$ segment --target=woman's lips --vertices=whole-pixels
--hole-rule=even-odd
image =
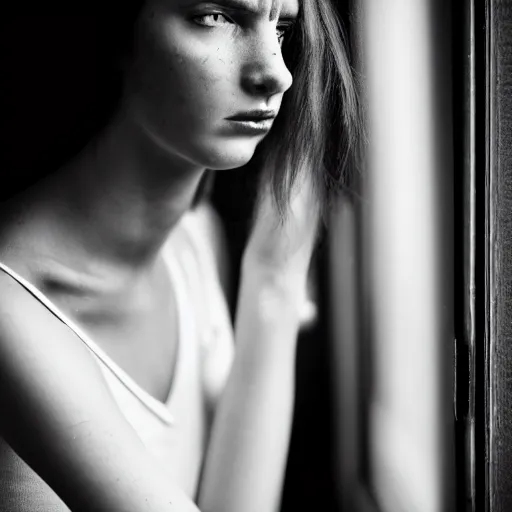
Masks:
[[[273,122],[273,118],[263,119],[229,119],[229,122],[232,126],[234,131],[250,135],[252,134],[255,135],[267,133],[271,129]]]
[[[276,117],[277,113],[276,111],[267,109],[259,109],[250,111],[240,112],[232,116],[225,118],[229,120],[242,121],[257,121],[273,119]]]

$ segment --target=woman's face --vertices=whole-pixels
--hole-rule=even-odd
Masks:
[[[282,58],[281,43],[298,13],[300,0],[221,0],[213,1],[191,0],[149,0],[141,14],[135,45],[135,56],[128,76],[128,103],[135,113],[137,122],[154,139],[172,153],[195,165],[215,169],[235,168],[246,164],[272,125],[272,119],[258,120],[255,116],[275,116],[280,108],[283,94],[292,85],[292,78]]]

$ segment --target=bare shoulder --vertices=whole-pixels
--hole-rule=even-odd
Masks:
[[[3,376],[4,385],[0,387],[0,401],[11,413],[0,418],[0,428],[10,434],[17,432],[18,422],[30,421],[39,435],[46,436],[50,430],[62,437],[59,441],[66,442],[65,436],[77,434],[74,426],[100,418],[102,414],[110,414],[114,403],[99,367],[88,349],[67,326],[58,319],[30,293],[10,276],[0,271],[0,372]],[[12,439],[15,444],[28,441]],[[19,404],[23,404],[23,410],[19,410]]]
[[[10,276],[0,271],[0,356],[9,351],[12,357],[19,352],[27,356],[19,369],[21,371],[33,369],[39,364],[37,356],[45,354],[43,358],[45,365],[59,365],[59,362],[68,358],[77,358],[86,373],[90,371],[95,375],[100,375],[99,369],[86,349],[70,329],[59,320],[25,288]],[[3,365],[16,362],[16,358],[7,358],[0,357],[0,364]]]
[[[4,414],[0,414],[0,434],[18,454],[60,497],[73,510],[170,510],[169,501],[173,497],[185,504],[183,510],[196,510],[178,489],[170,490],[169,482],[163,485],[162,476],[137,435],[121,413],[95,360],[89,350],[68,327],[53,315],[26,290],[9,276],[0,271],[0,405]]]
[[[222,219],[212,204],[207,201],[202,201],[194,210],[194,215],[203,234],[209,246],[212,250],[220,280],[225,294],[229,296],[231,291],[230,290],[231,277],[229,252],[227,234]]]

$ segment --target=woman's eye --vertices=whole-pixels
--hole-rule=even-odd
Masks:
[[[286,34],[289,32],[293,25],[291,24],[284,24],[282,25],[278,25],[276,31],[278,38],[279,42],[282,42]]]
[[[221,25],[231,24],[234,23],[222,14],[218,13],[211,13],[213,14],[208,14],[196,16],[193,19],[196,23],[203,26],[212,27],[220,26]]]

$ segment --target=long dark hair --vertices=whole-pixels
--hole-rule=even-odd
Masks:
[[[58,168],[80,151],[110,119],[121,99],[123,71],[121,63],[131,52],[136,21],[144,3],[139,0],[109,0],[108,6],[95,9],[92,1],[80,15],[63,13],[53,14],[48,10],[40,16],[10,17],[2,22],[2,46],[6,92],[2,97],[4,132],[1,167],[12,181],[11,190],[3,187],[2,198],[23,187]],[[350,176],[350,159],[359,139],[360,119],[355,84],[347,50],[348,46],[338,15],[330,0],[302,0],[297,24],[283,43],[283,57],[294,79],[292,87],[284,96],[281,111],[270,134],[259,146],[250,165],[261,166],[272,187],[274,197],[281,213],[285,215],[289,197],[298,176],[304,172],[312,172],[319,204],[325,212],[337,191],[347,186]],[[201,190],[209,188],[206,181]]]

